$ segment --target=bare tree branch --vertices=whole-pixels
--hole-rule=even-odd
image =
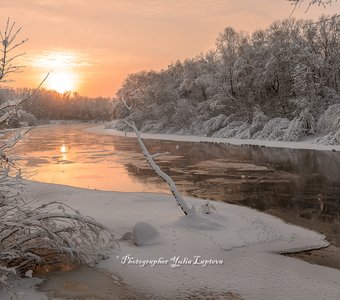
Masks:
[[[159,176],[167,183],[178,205],[184,213],[186,215],[190,214],[192,210],[188,207],[185,201],[182,196],[178,190],[176,185],[172,178],[160,169],[160,167],[155,163],[154,158],[162,154],[158,153],[151,155],[145,145],[141,137],[141,133],[140,133],[130,115],[130,121],[125,121],[126,125],[128,125],[134,132],[137,138],[137,140],[142,150],[144,156],[151,167],[156,173]],[[122,98],[123,103],[130,112],[133,106],[128,106],[125,100]]]
[[[307,12],[312,5],[323,6],[324,8],[328,6],[337,1],[338,0],[309,0],[309,2],[306,10]],[[296,6],[300,5],[306,1],[304,0],[286,0],[288,1],[293,5],[296,7]]]
[[[13,34],[13,30],[15,26],[15,22],[11,22],[8,17],[4,32],[0,30],[1,44],[1,49],[2,57],[0,61],[0,82],[3,82],[7,75],[13,73],[19,73],[23,66],[16,65],[12,65],[11,62],[16,58],[22,55],[22,54],[10,56],[10,52],[11,52],[18,47],[25,43],[29,39],[24,39],[21,41],[13,44],[22,28],[17,29]]]

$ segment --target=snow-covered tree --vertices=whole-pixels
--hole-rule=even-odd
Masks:
[[[10,275],[31,275],[36,265],[47,263],[54,263],[66,257],[70,258],[80,263],[94,263],[106,256],[109,250],[114,243],[112,231],[89,217],[83,216],[78,212],[62,203],[54,202],[32,206],[26,201],[22,187],[23,183],[20,172],[7,152],[17,143],[29,129],[17,132],[12,136],[1,140],[0,145],[0,286],[11,290]],[[27,40],[16,42],[20,29],[16,29],[16,24],[8,19],[4,31],[0,31],[1,42],[0,49],[2,56],[0,64],[0,83],[8,81],[10,75],[21,71],[21,67],[15,64],[17,57],[21,55],[15,54],[15,50]],[[24,114],[17,109],[35,94],[39,87],[35,90],[22,98],[2,99],[0,106],[0,127],[7,122],[16,114]],[[8,96],[5,92],[3,96]]]
[[[288,19],[275,22],[265,29],[257,31],[250,35],[227,28],[218,36],[215,49],[192,59],[170,64],[167,69],[159,71],[140,72],[128,76],[117,94],[118,99],[123,97],[135,107],[132,115],[139,129],[154,132],[209,135],[215,135],[227,137],[237,137],[269,136],[289,139],[303,136],[299,134],[292,134],[293,131],[306,132],[311,135],[314,131],[299,126],[306,123],[300,119],[308,113],[308,120],[318,120],[328,107],[340,102],[340,19],[335,16],[323,16],[317,21]],[[113,125],[122,127],[128,114],[123,104],[117,102],[114,117],[121,120]],[[297,121],[290,126],[290,134],[282,134],[287,121]],[[265,119],[274,120],[264,127]],[[261,127],[267,131],[262,133],[256,133]],[[280,127],[276,130],[272,128],[275,124]],[[262,119],[259,123],[259,115]]]

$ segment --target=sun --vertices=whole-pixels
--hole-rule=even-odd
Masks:
[[[54,90],[60,93],[64,93],[68,91],[75,91],[76,87],[76,81],[77,83],[76,75],[71,71],[53,71],[55,72],[51,72],[47,80],[46,84],[49,89]]]
[[[64,93],[70,91],[75,91],[78,89],[81,82],[81,75],[80,68],[88,65],[87,58],[83,55],[74,51],[44,51],[43,53],[35,56],[31,60],[34,67],[40,68],[43,73],[50,72],[50,73],[44,85],[46,87],[49,89],[54,90],[60,93]]]

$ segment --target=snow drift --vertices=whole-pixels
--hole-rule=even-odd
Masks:
[[[117,274],[127,283],[135,288],[163,298],[183,298],[189,295],[197,298],[203,291],[212,295],[224,295],[229,292],[234,292],[246,299],[287,299],[337,299],[340,289],[336,279],[340,276],[339,270],[313,265],[291,258],[272,253],[297,251],[322,247],[329,245],[323,235],[286,223],[279,219],[251,209],[223,203],[214,203],[215,211],[202,215],[198,213],[187,216],[182,216],[170,195],[145,193],[125,193],[94,191],[70,187],[32,182],[27,182],[26,193],[28,199],[35,199],[39,203],[57,199],[79,210],[82,214],[91,216],[117,232],[117,236],[121,236],[138,228],[146,240],[161,237],[155,244],[137,246],[128,239],[120,240],[120,249],[113,252],[109,259],[100,263],[98,267],[113,275]],[[186,198],[187,203],[198,208],[202,205],[206,205],[206,201],[192,198]],[[153,229],[144,223],[152,224]],[[25,289],[18,290],[25,294]],[[4,295],[0,294],[1,299],[5,299]]]

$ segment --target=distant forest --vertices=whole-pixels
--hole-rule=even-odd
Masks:
[[[142,71],[128,76],[117,93],[113,109],[113,118],[119,120],[112,123],[111,128],[124,129],[123,119],[127,117],[128,112],[120,99],[124,98],[128,104],[133,106],[131,115],[140,129],[145,132],[155,132],[204,135],[212,136],[296,141],[308,136],[323,136],[319,142],[329,144],[340,144],[340,18],[336,16],[323,16],[316,22],[312,21],[288,19],[274,22],[266,29],[256,31],[250,35],[244,32],[237,32],[232,28],[228,27],[217,37],[215,49],[199,56],[170,64],[166,69],[159,71]]]
[[[101,121],[107,121],[111,119],[112,115],[112,99],[99,97],[97,98],[92,98],[81,96],[76,93],[67,92],[62,94],[52,90],[40,89],[34,94],[30,100],[22,104],[16,114],[10,120],[10,126],[19,127],[21,122],[26,123],[29,125],[34,125],[38,123],[38,121],[61,120]],[[0,104],[9,99],[14,99],[23,98],[32,93],[33,89],[20,89],[0,88]]]

